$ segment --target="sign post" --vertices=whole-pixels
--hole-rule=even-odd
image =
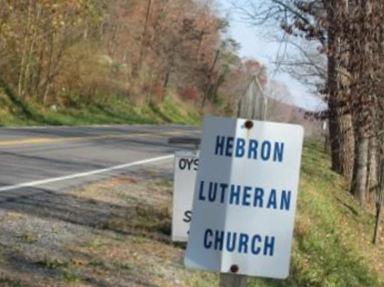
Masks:
[[[187,267],[226,273],[221,275],[221,286],[245,286],[245,276],[252,276],[285,279],[289,273],[290,257],[301,157],[303,130],[301,126],[239,119],[207,117],[204,124],[199,166],[196,180],[193,204],[193,218],[191,223],[185,262]]]
[[[262,121],[266,120],[267,112],[267,99],[264,93],[262,85],[261,85],[257,75],[252,75],[250,83],[245,93],[239,100],[237,114],[238,117],[243,118],[253,119]],[[247,282],[246,276],[244,276],[233,274],[220,274],[220,287],[245,287]]]

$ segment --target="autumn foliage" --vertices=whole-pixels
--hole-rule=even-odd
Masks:
[[[118,96],[137,104],[145,105],[162,102],[169,93],[176,94],[202,108],[221,102],[227,102],[231,96],[221,91],[230,74],[244,64],[236,54],[238,45],[225,33],[229,23],[218,14],[214,1],[177,0],[115,0],[111,1],[95,0],[48,1],[36,0],[20,1],[0,0],[0,88],[17,103],[36,103],[44,107],[55,105],[65,108],[98,101],[106,105],[110,96]]]

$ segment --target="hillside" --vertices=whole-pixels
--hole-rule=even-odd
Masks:
[[[101,102],[97,100],[90,102],[85,102],[79,101],[75,106],[69,107],[64,107],[53,105],[49,107],[45,107],[40,104],[32,102],[25,103],[12,101],[12,98],[2,93],[0,88],[0,126],[17,126],[40,125],[80,125],[103,124],[146,124],[168,123],[189,124],[193,125],[200,122],[200,115],[197,109],[186,101],[182,101],[175,95],[170,94],[160,103],[145,104],[139,105],[134,103],[127,98],[116,96],[112,96],[106,101]]]
[[[186,123],[193,124],[199,121],[199,111],[212,109],[232,111],[232,100],[237,94],[227,90],[226,86],[233,86],[253,72],[266,78],[266,68],[254,60],[243,60],[237,55],[238,45],[227,33],[229,23],[217,10],[215,1],[204,3],[192,0],[156,1],[75,1],[13,1],[0,5],[0,125],[58,125],[132,123]]]
[[[6,201],[5,209],[0,212],[0,286],[163,286],[217,286],[216,274],[186,270],[182,264],[184,245],[171,243],[169,237],[170,233],[172,192],[172,161],[166,164],[154,164],[132,169],[122,176],[88,185],[63,194],[52,192],[31,192],[28,197],[15,194]],[[370,244],[374,217],[361,209],[353,198],[344,191],[345,187],[339,176],[329,170],[330,162],[328,156],[323,153],[319,144],[307,141],[304,150],[292,262],[291,275],[284,281],[253,279],[249,286],[323,286],[384,286],[383,243],[377,247]]]
[[[330,170],[330,164],[329,157],[322,150],[319,144],[312,142],[307,142],[304,148],[298,206],[298,213],[296,219],[291,275],[287,281],[279,282],[263,281],[264,284],[254,286],[380,286],[384,284],[382,273],[383,267],[383,245],[376,247],[371,244],[373,229],[373,215],[364,211],[351,196],[345,191],[346,187],[342,179]]]

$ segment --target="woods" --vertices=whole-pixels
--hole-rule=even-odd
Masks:
[[[378,186],[379,180],[379,168],[381,159],[382,139],[379,135],[382,130],[383,99],[382,94],[383,69],[380,61],[383,50],[383,26],[380,20],[384,15],[383,5],[382,1],[347,1],[343,0],[331,1],[324,0],[306,1],[278,1],[264,1],[259,7],[253,0],[253,9],[246,11],[248,18],[259,24],[271,21],[279,24],[284,32],[289,36],[292,42],[299,43],[305,43],[317,49],[319,55],[325,55],[326,71],[322,72],[318,69],[318,60],[308,61],[312,57],[304,45],[301,49],[302,59],[306,60],[313,70],[317,70],[316,77],[322,84],[317,91],[328,103],[327,120],[328,118],[332,161],[332,169],[345,177],[349,184],[350,191],[363,205],[377,200],[380,190]],[[300,68],[297,60],[296,70]]]
[[[198,110],[217,109],[228,113],[232,113],[233,94],[226,91],[225,86],[240,86],[229,78],[235,73],[241,77],[248,78],[246,64],[237,54],[238,44],[227,34],[228,22],[218,12],[215,1],[174,0],[156,1],[121,0],[107,1],[100,0],[42,1],[37,0],[21,1],[0,0],[0,88],[12,101],[18,107],[28,114],[30,106],[36,106],[40,109],[63,109],[96,103],[106,107],[111,98],[116,97],[139,107],[149,107],[156,111],[167,96],[175,96],[184,101],[192,103]],[[256,62],[256,69],[263,70],[262,65]]]

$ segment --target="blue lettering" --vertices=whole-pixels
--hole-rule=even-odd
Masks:
[[[284,143],[277,143],[276,141],[274,148],[274,154],[273,159],[276,163],[276,161],[281,162],[283,161],[284,147]]]
[[[220,251],[225,250],[229,252],[236,252],[244,254],[250,253],[254,255],[261,255],[261,251],[264,256],[274,256],[275,240],[275,236],[268,236],[262,237],[257,234],[250,235],[245,233],[240,233],[229,231],[206,229],[204,233],[203,243],[204,249],[212,249]]]
[[[261,236],[257,235],[254,235],[252,239],[251,246],[251,250],[252,254],[257,255],[260,253],[261,249],[261,248],[257,246],[257,243],[260,243],[262,240]]]
[[[227,251],[232,252],[235,250],[236,245],[237,233],[233,232],[228,232],[227,238],[227,242],[226,247]]]
[[[259,207],[261,208],[263,207],[263,203],[264,191],[262,188],[257,187],[256,189],[255,187],[255,194],[253,206],[255,207]]]
[[[255,140],[251,140],[253,139],[249,140],[248,157],[250,159],[257,159],[257,152],[258,142]]]
[[[248,244],[249,236],[247,234],[241,233],[240,232],[239,241],[238,252],[241,253],[247,253],[248,251]]]
[[[214,249],[216,250],[220,250],[220,252],[223,248],[224,235],[224,231],[220,231],[216,230],[215,232],[215,236]]]
[[[208,199],[209,201],[214,202],[216,198],[217,190],[217,184],[218,186],[217,182],[212,183],[211,181],[209,184]]]
[[[237,138],[236,151],[235,153],[236,157],[243,157],[245,153],[245,140],[240,138],[238,140]]]
[[[271,151],[271,143],[269,141],[265,141],[262,143],[261,152],[261,158],[265,161],[269,160],[270,159]]]
[[[281,200],[280,209],[283,210],[287,210],[287,212],[290,208],[291,196],[291,191],[282,190]]]
[[[270,194],[269,197],[268,202],[266,207],[269,208],[277,209],[276,196],[276,190],[274,189],[272,189]]]
[[[240,201],[240,197],[241,187],[240,185],[234,186],[236,185],[231,185],[230,196],[230,204],[234,204],[234,200],[236,205],[239,205]]]
[[[226,150],[225,155],[229,157],[231,157],[233,153],[233,149],[234,139],[233,137],[227,137],[226,146]]]
[[[218,135],[216,138],[215,155],[223,155],[224,148],[225,142],[225,137],[221,136]]]
[[[212,241],[210,241],[208,240],[208,236],[212,237],[213,235],[213,231],[211,229],[207,229],[205,232],[204,237],[204,246],[206,249],[210,249],[212,246]]]
[[[220,184],[221,190],[221,195],[220,202],[223,203],[224,203],[225,199],[226,191],[228,187],[228,184],[222,183]]]
[[[204,181],[202,181],[200,182],[199,193],[199,200],[204,201],[207,199],[205,198],[203,193],[204,191]]]
[[[273,256],[274,252],[275,238],[274,236],[268,237],[270,236],[266,236],[265,239],[264,248],[263,252],[264,256],[269,255],[269,256]]]
[[[246,206],[250,206],[251,203],[250,202],[251,193],[250,192],[252,189],[252,187],[248,186],[244,186],[243,191],[243,196],[242,205]]]
[[[271,142],[267,140],[260,142],[255,139],[248,139],[222,136],[218,135],[216,136],[215,151],[215,155],[231,157],[234,156],[238,158],[241,158],[245,156],[249,159],[253,159],[257,160],[259,156],[264,161],[272,160],[275,162],[282,162],[284,158],[284,154],[285,144],[282,142]],[[183,160],[178,164],[180,164],[180,168],[184,169],[186,164]],[[188,161],[188,167],[190,168],[191,165]]]

